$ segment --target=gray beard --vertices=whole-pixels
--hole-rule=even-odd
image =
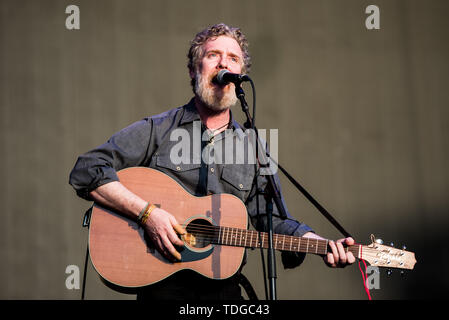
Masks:
[[[221,90],[218,89],[211,86],[209,81],[201,76],[201,74],[197,72],[195,82],[195,92],[203,104],[208,108],[213,111],[219,112],[227,109],[236,104],[237,98],[233,89],[225,93]]]

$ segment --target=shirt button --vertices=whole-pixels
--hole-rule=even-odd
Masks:
[[[242,189],[243,189],[243,184],[239,184],[239,188]]]
[[[210,170],[213,174],[215,170],[214,169],[214,168],[211,168]]]

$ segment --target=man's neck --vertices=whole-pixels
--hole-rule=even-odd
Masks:
[[[206,106],[200,100],[197,96],[194,100],[195,102],[195,106],[200,116],[201,120],[206,127],[210,129],[216,134],[217,134],[225,130],[230,120],[230,112],[229,108],[221,111],[216,111],[212,110]]]

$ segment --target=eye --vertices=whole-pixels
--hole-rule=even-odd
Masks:
[[[230,63],[235,64],[236,64],[236,65],[241,63],[241,59],[237,56],[232,55],[229,59]]]

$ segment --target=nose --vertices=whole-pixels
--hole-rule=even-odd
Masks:
[[[227,59],[225,55],[222,55],[219,61],[218,66],[219,69],[226,69],[228,68],[228,64]]]

